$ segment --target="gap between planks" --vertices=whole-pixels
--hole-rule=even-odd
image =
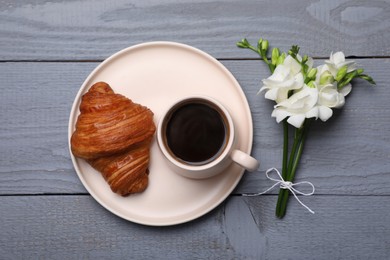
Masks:
[[[0,197],[27,197],[58,196],[92,196],[88,193],[42,193],[38,194],[30,193],[23,193],[19,194],[0,194]],[[390,195],[388,194],[355,194],[351,195],[347,194],[315,194],[311,196],[318,196],[325,197],[329,196],[350,197],[390,197]],[[252,198],[258,197],[271,196],[278,196],[278,194],[263,194],[260,196],[252,196]],[[231,194],[228,196],[239,197],[245,197],[241,194]],[[297,196],[303,196],[298,194],[297,194]]]
[[[104,59],[79,59],[81,60],[75,59],[69,59],[37,60],[14,60],[10,59],[8,60],[0,60],[0,63],[71,63],[75,62],[82,63],[90,63],[99,62],[99,63],[104,61]],[[369,59],[389,59],[390,57],[390,56],[346,56],[346,59],[354,59],[358,60]],[[216,58],[217,60],[222,61],[244,61],[261,60],[261,58]],[[326,57],[311,57],[315,60],[322,60],[330,58],[328,56]]]

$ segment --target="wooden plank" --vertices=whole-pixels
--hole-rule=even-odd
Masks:
[[[327,57],[331,51],[344,50],[347,55],[364,56],[390,56],[390,5],[388,1],[355,1],[339,0],[329,1],[323,0],[314,2],[309,0],[289,1],[278,0],[256,1],[209,1],[205,0],[189,3],[176,0],[129,1],[121,0],[111,2],[90,0],[81,2],[77,1],[17,1],[2,1],[0,8],[0,60],[89,60],[104,59],[113,53],[132,45],[143,42],[161,40],[175,41],[189,44],[204,50],[219,58],[255,58],[255,54],[236,48],[235,43],[245,36],[255,43],[261,36],[286,51],[294,44],[300,45],[305,52],[317,57]]]
[[[314,196],[303,200],[316,211],[315,215],[308,213],[295,201],[291,201],[288,215],[282,220],[276,219],[274,215],[276,196],[266,196],[258,198],[231,197],[217,209],[195,221],[173,227],[150,227],[134,224],[118,218],[104,209],[88,196],[0,196],[0,229],[2,234],[0,238],[0,253],[2,259],[48,258],[53,259],[95,258],[104,259],[188,259],[258,259],[388,259],[390,255],[389,196]]]
[[[76,175],[70,160],[67,144],[67,126],[71,105],[80,85],[97,63],[36,63],[0,63],[0,76],[3,80],[0,97],[1,120],[0,135],[0,194],[82,193],[86,192]],[[390,63],[388,59],[358,60],[360,66],[366,68],[367,73],[373,76],[379,85],[373,88],[361,81],[356,81],[354,90],[347,99],[346,106],[325,124],[318,122],[311,131],[297,176],[297,180],[308,180],[316,184],[317,194],[364,194],[389,195],[390,177],[390,142],[389,131],[390,113],[388,103],[390,92],[387,86]],[[261,160],[260,172],[249,174],[245,176],[235,193],[249,193],[262,191],[271,186],[272,182],[267,181],[263,173],[270,167],[281,168],[282,140],[282,128],[270,116],[273,104],[256,94],[260,86],[261,79],[268,76],[267,68],[259,61],[222,61],[237,78],[245,92],[251,107],[254,124],[254,134],[253,155]]]
[[[1,100],[0,107],[2,112],[0,116],[2,124],[0,131],[0,138],[1,148],[0,152],[1,186],[2,193],[33,193],[84,192],[84,188],[78,180],[72,167],[67,146],[67,126],[72,103],[75,96],[84,79],[97,64],[89,64],[21,63],[2,63],[0,72],[3,83],[1,87]]]

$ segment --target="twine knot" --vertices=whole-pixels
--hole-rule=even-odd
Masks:
[[[291,188],[293,184],[292,182],[288,181],[284,181],[280,183],[280,188],[283,189],[291,189]]]
[[[316,213],[312,210],[302,202],[301,201],[296,194],[299,194],[304,196],[308,196],[313,195],[315,191],[315,187],[314,186],[311,182],[305,181],[300,182],[296,183],[293,183],[289,181],[285,181],[278,170],[275,168],[271,168],[266,171],[266,177],[270,180],[276,182],[271,187],[263,192],[254,194],[243,194],[243,196],[258,196],[266,193],[271,190],[278,185],[279,185],[281,189],[287,189],[293,194],[297,201],[311,213],[313,214]],[[307,193],[299,191],[296,187],[295,189],[294,186],[298,186],[303,184],[307,184],[307,185],[311,186],[312,190],[311,192]],[[280,179],[276,179],[269,176],[270,171],[271,172],[276,172],[279,178]]]

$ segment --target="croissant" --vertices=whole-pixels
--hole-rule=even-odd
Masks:
[[[123,196],[133,193],[141,192],[145,190],[148,184],[148,168],[149,162],[151,141],[156,129],[153,119],[153,112],[148,108],[133,102],[129,99],[119,94],[116,94],[108,84],[104,82],[98,82],[93,85],[86,94],[83,94],[80,105],[80,113],[76,123],[75,130],[71,138],[71,151],[77,157],[84,159],[94,168],[99,171],[110,186],[112,191]]]

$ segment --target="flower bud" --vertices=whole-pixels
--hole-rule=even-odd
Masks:
[[[315,79],[317,73],[317,69],[316,68],[312,68],[307,75],[307,78],[314,79]]]
[[[335,80],[338,81],[342,80],[344,76],[345,76],[347,72],[348,66],[344,66],[337,72]]]
[[[321,74],[319,83],[321,84],[319,85],[327,85],[325,84],[333,83],[334,81],[333,75],[327,70]]]
[[[302,59],[302,63],[306,63],[308,60],[308,55],[304,55]]]
[[[239,42],[236,43],[237,46],[241,48],[248,48],[250,44],[249,43],[247,39],[245,38],[243,39]]]
[[[263,40],[261,44],[261,48],[263,52],[264,50],[264,52],[268,50],[269,44],[270,43],[266,40]]]
[[[237,42],[236,45],[237,47],[242,48],[247,48],[247,46],[245,46],[245,44],[241,42]]]
[[[344,79],[345,79],[348,84],[353,78],[355,78],[357,76],[357,72],[356,71],[352,71],[354,72],[347,73]]]
[[[280,54],[279,53],[279,49],[277,48],[273,48],[272,52],[271,61],[273,65],[276,65],[277,64],[277,60],[278,60]]]
[[[368,75],[363,74],[361,75],[357,76],[365,80],[374,85],[376,85],[376,82],[374,81],[372,77],[368,76]]]
[[[316,88],[317,86],[315,82],[313,81],[311,81],[306,84],[306,85],[311,88]]]
[[[278,65],[283,64],[286,57],[286,53],[283,53],[278,57],[276,65]]]
[[[260,52],[261,51],[261,47],[263,40],[261,37],[258,41],[257,46],[258,51]]]

